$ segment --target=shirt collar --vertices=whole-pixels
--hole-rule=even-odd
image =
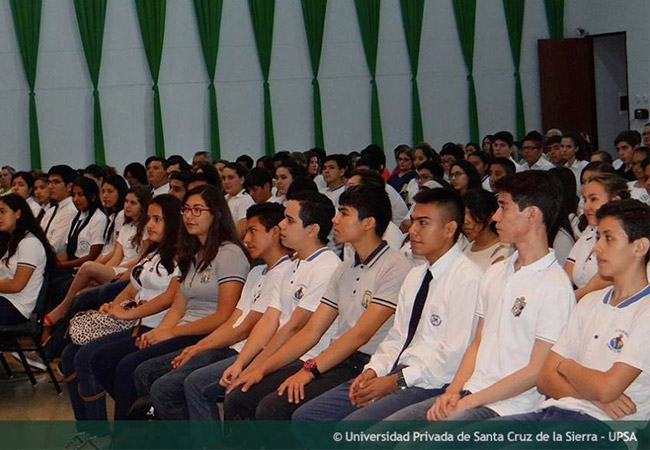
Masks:
[[[62,208],[72,204],[72,198],[73,197],[69,196],[67,197],[58,203],[60,209],[61,208]]]
[[[306,262],[308,262],[312,261],[325,252],[329,250],[327,247],[323,247],[317,250],[305,259]]]
[[[615,306],[615,308],[620,309],[624,308],[640,300],[644,297],[650,295],[650,284],[645,286],[642,290]],[[614,289],[612,286],[605,295],[603,299],[603,304],[609,304]]]
[[[455,243],[445,254],[436,261],[429,265],[428,269],[431,273],[434,280],[440,279],[452,263],[462,253],[459,244]]]
[[[284,263],[284,262],[291,261],[290,257],[288,255],[284,255],[269,268],[268,266],[264,269],[263,274],[265,274],[269,272],[278,266]]]
[[[534,272],[539,272],[547,269],[550,265],[556,261],[555,253],[553,249],[549,249],[549,251],[546,255],[532,263],[528,265],[521,267],[518,272],[523,272],[527,271]],[[509,272],[514,273],[515,271],[515,264],[518,258],[519,253],[517,249],[510,257],[507,261],[508,267]]]
[[[358,255],[355,251],[354,264],[354,268],[360,265],[364,265],[369,267],[373,265],[379,257],[385,253],[384,249],[388,248],[388,243],[383,239],[380,244],[369,254],[365,261],[361,262]]]
[[[345,184],[343,183],[338,186],[332,189],[328,188],[327,191],[330,192],[334,192],[340,189],[345,187]]]

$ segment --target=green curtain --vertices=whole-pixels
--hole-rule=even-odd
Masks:
[[[506,18],[507,27],[511,51],[515,70],[514,75],[515,79],[516,113],[516,133],[518,138],[522,138],[525,134],[525,120],[524,113],[523,94],[519,70],[520,64],[521,42],[522,38],[524,15],[524,8],[525,4],[524,0],[503,0],[503,5]]]
[[[80,34],[85,57],[93,86],[94,116],[94,145],[95,163],[101,165],[106,164],[102,119],[98,86],[100,68],[101,64],[103,40],[106,12],[107,4],[107,0],[73,0]]]
[[[210,151],[214,161],[221,159],[220,139],[218,121],[218,114],[216,92],[214,81],[216,70],[217,56],[219,44],[219,38],[223,4],[223,0],[194,0],[194,5],[201,44],[205,63],[209,78],[209,99],[210,117],[209,121],[210,133]]]
[[[477,99],[473,74],[473,61],[475,38],[476,4],[476,0],[452,0],[452,4],[458,33],[464,60],[468,74],[467,76],[469,93],[469,116],[470,140],[474,142],[479,142],[479,129]]]
[[[416,145],[424,140],[422,118],[417,80],[417,75],[418,69],[424,6],[424,0],[400,0],[400,4],[404,29],[412,76],[411,80],[412,84],[412,131],[413,145]]]
[[[383,136],[380,113],[379,98],[375,75],[376,75],[376,67],[378,44],[379,28],[380,6],[380,0],[355,0],[355,6],[365,55],[371,78],[371,137],[372,143],[378,145],[383,148]]]
[[[563,39],[564,35],[564,0],[545,0],[545,8],[550,37],[552,39]]]
[[[301,0],[303,19],[306,33],[313,76],[312,82],[313,90],[313,114],[315,138],[315,145],[320,148],[325,149],[323,128],[320,89],[318,79],[318,75],[322,49],[322,45],[327,4],[327,0]]]
[[[135,0],[139,24],[145,51],[153,83],[154,121],[155,155],[164,157],[165,151],[162,116],[158,83],[161,61],[165,26],[166,6],[166,0]]]
[[[19,48],[23,65],[29,88],[29,139],[31,168],[37,170],[41,169],[40,143],[35,95],[35,86],[42,6],[42,0],[10,0],[10,4]]]
[[[269,79],[272,46],[275,0],[248,0],[258,55],[260,62],[264,83],[263,82],[264,100],[264,121],[265,151],[267,156],[273,156],[275,152],[275,148],[272,115]]]

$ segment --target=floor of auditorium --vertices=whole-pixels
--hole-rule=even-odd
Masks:
[[[34,371],[38,383],[33,387],[20,363],[15,360],[9,353],[3,353],[13,372],[13,377],[9,379],[0,365],[0,420],[70,420],[75,419],[68,399],[65,382],[59,382],[63,393],[59,395],[45,372]],[[113,405],[110,396],[108,401],[109,417],[113,415],[112,409]],[[60,379],[60,375],[55,371],[55,376]]]

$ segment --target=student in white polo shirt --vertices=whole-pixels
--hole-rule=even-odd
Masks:
[[[255,411],[260,400],[273,391],[286,377],[302,366],[302,361],[298,359],[281,370],[265,375],[258,370],[261,365],[304,326],[317,308],[333,273],[340,264],[340,259],[326,245],[335,211],[331,202],[325,195],[314,192],[299,192],[289,201],[285,211],[285,219],[280,223],[281,239],[284,246],[293,249],[296,253],[290,272],[284,277],[279,301],[275,300],[268,308],[280,311],[278,328],[263,336],[254,329],[256,336],[251,336],[235,361],[224,373],[221,379],[221,385],[227,388],[226,395],[223,406],[225,418],[231,420],[243,420],[255,418]]]
[[[246,210],[255,203],[251,197],[244,189],[244,184],[246,173],[246,169],[238,163],[228,163],[221,172],[222,187],[226,193],[225,197],[232,214],[235,224],[238,225],[241,221],[246,219]]]
[[[543,150],[544,146],[543,142],[543,138],[541,134],[535,131],[528,133],[521,143],[520,152],[522,159],[521,165],[522,170],[549,170],[555,167],[555,165],[543,157]]]
[[[345,189],[345,186],[343,178],[347,167],[347,156],[340,154],[328,155],[324,160],[323,165],[323,178],[327,184],[327,187],[320,191],[330,198],[336,209],[339,205],[339,198]]]
[[[552,175],[541,171],[527,171],[504,178],[497,183],[499,208],[494,216],[501,241],[514,244],[517,250],[511,257],[488,268],[481,286],[476,311],[478,322],[475,337],[465,354],[453,380],[442,395],[433,402],[428,400],[408,407],[388,417],[395,420],[477,420],[532,411],[544,399],[535,389],[535,379],[551,347],[558,337],[575,303],[572,286],[566,274],[558,264],[548,242],[547,231],[555,222],[561,209],[561,185]]]
[[[628,199],[607,203],[597,211],[599,237],[594,249],[599,262],[598,269],[601,275],[613,279],[613,286],[586,295],[572,313],[568,323],[546,359],[537,382],[539,391],[549,397],[535,412],[506,418],[516,420],[551,420],[558,421],[581,420],[616,420],[620,419],[646,421],[650,418],[650,362],[647,341],[650,330],[650,288],[645,267],[648,260],[650,244],[650,207],[637,200]]]
[[[50,195],[50,200],[55,204],[47,210],[41,221],[41,226],[45,232],[48,240],[52,246],[56,255],[60,255],[65,252],[66,244],[66,239],[70,230],[71,223],[77,212],[72,200],[72,185],[76,177],[76,172],[70,167],[66,165],[54,165],[48,172],[48,188]]]
[[[166,194],[169,193],[170,187],[166,171],[167,165],[166,159],[156,156],[152,156],[146,159],[145,163],[147,180],[151,188],[152,197],[162,194]]]
[[[250,207],[247,213],[247,231],[243,241],[252,259],[260,258],[266,263],[257,266],[250,271],[235,309],[226,322],[195,344],[174,352],[151,359],[140,364],[135,371],[134,378],[139,396],[149,395],[155,408],[157,418],[164,420],[186,420],[190,418],[188,410],[195,402],[200,402],[205,410],[213,411],[216,419],[216,396],[224,391],[218,383],[223,371],[232,364],[243,347],[249,334],[263,316],[269,304],[278,298],[282,281],[291,264],[287,249],[281,245],[278,224],[284,217],[284,208],[279,204],[264,203]],[[201,402],[203,390],[212,383],[214,396],[211,402]],[[201,392],[197,400],[186,395],[188,387],[194,392]]]
[[[362,374],[308,402],[293,414],[293,420],[337,420],[378,421],[409,405],[438,396],[452,379],[464,352],[471,342],[475,323],[474,311],[482,275],[481,269],[463,254],[457,242],[464,218],[464,207],[461,197],[453,190],[439,188],[422,191],[415,196],[415,207],[409,232],[414,253],[425,258],[427,263],[410,270],[400,289],[394,324],[374,353]]]
[[[383,187],[352,186],[341,195],[339,210],[333,221],[335,238],[339,243],[350,242],[356,250],[355,258],[340,265],[332,277],[317,309],[304,328],[262,364],[258,370],[263,374],[279,371],[285,375],[275,385],[273,390],[258,403],[255,416],[257,420],[288,420],[302,402],[310,400],[359,374],[391,326],[400,286],[411,266],[397,249],[390,248],[381,238],[385,228],[390,221],[390,202]],[[294,367],[293,362],[303,360],[302,367]]]

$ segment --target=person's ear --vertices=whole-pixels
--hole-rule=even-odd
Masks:
[[[376,221],[374,217],[368,217],[366,218],[361,220],[362,226],[364,230],[364,231],[369,230],[374,230],[376,225]]]
[[[454,239],[453,238],[458,228],[458,224],[453,220],[451,220],[446,223],[444,227],[445,229],[445,236],[450,239]]]
[[[15,214],[16,214],[16,218],[19,219],[20,219],[20,218],[22,214],[22,210],[18,209]]]
[[[650,249],[650,239],[646,238],[645,236],[634,241],[634,252],[635,256],[641,257],[645,257]]]

